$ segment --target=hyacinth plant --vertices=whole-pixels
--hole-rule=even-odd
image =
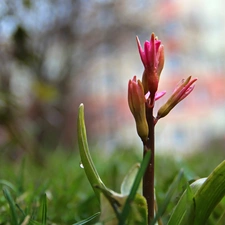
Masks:
[[[160,107],[155,117],[153,111],[156,100],[164,96],[166,91],[158,92],[158,87],[160,76],[164,66],[164,47],[161,42],[153,33],[149,41],[145,41],[143,49],[137,36],[136,40],[141,60],[144,66],[144,71],[142,77],[142,81],[135,76],[128,82],[128,104],[135,121],[137,134],[140,138],[143,145],[143,161],[139,164],[134,165],[124,178],[121,187],[121,193],[117,193],[109,189],[102,181],[95,167],[90,154],[86,135],[86,131],[84,119],[84,105],[80,104],[78,116],[78,139],[81,161],[86,174],[99,202],[101,211],[77,224],[85,224],[98,218],[97,224],[116,225],[146,225],[163,224],[161,218],[171,198],[173,192],[178,185],[183,175],[181,171],[169,188],[164,204],[157,209],[157,203],[155,195],[154,175],[155,135],[155,127],[159,120],[167,115],[177,104],[188,96],[193,91],[197,79],[190,76],[179,83],[166,103]],[[205,224],[211,213],[225,195],[225,160],[207,177],[200,179],[190,185],[187,181],[187,188],[182,195],[176,206],[173,210],[169,219],[166,224],[171,225],[188,225],[192,224],[197,225]]]

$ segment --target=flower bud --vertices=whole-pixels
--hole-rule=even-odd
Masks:
[[[182,80],[180,84],[176,87],[172,95],[166,103],[159,109],[156,119],[157,120],[161,118],[166,116],[175,106],[192,92],[195,86],[194,84],[197,80],[197,78],[191,80],[191,76],[189,76],[186,80]]]
[[[146,118],[145,104],[146,100],[145,99],[144,90],[142,84],[140,80],[136,81],[136,76],[134,76],[132,80],[129,80],[128,87],[128,101],[129,107],[135,119],[137,131],[138,134],[144,143],[147,139],[148,135],[148,126]]]

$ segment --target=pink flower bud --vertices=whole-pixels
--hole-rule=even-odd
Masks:
[[[138,38],[139,37],[136,37],[139,53],[145,69],[143,73],[142,80],[145,95],[149,90],[150,94],[150,107],[154,107],[155,94],[158,88],[158,84],[161,72],[163,68],[164,64],[164,48],[160,40],[157,39],[153,33],[151,36],[150,41],[145,41],[144,46],[144,50],[142,47]]]
[[[146,141],[148,136],[148,126],[147,122],[146,117],[145,105],[146,101],[142,84],[140,80],[136,81],[136,76],[134,76],[132,80],[129,80],[128,87],[128,101],[129,107],[135,119],[137,131],[138,134],[142,140],[142,141]]]
[[[180,84],[176,87],[172,95],[166,103],[159,109],[156,120],[166,116],[176,105],[190,94],[193,90],[195,86],[194,84],[197,80],[197,78],[191,80],[191,76],[189,76],[186,80],[182,80]]]

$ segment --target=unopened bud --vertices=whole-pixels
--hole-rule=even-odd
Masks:
[[[176,87],[172,95],[169,99],[159,110],[156,118],[157,120],[161,118],[166,116],[176,105],[191,93],[195,86],[194,84],[197,80],[197,78],[191,80],[191,76],[189,76],[186,80],[182,80],[180,84]]]
[[[134,76],[132,80],[129,80],[128,87],[128,101],[129,107],[135,119],[137,131],[138,135],[139,135],[143,142],[147,140],[148,134],[148,126],[146,118],[145,104],[146,100],[145,99],[144,90],[142,84],[140,80],[136,81],[136,76]]]

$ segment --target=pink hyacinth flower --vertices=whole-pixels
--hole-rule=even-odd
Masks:
[[[150,104],[150,106],[153,107],[155,98],[155,95],[158,88],[158,84],[160,75],[164,65],[164,48],[160,40],[157,39],[153,33],[149,41],[145,41],[143,49],[142,47],[138,38],[139,37],[136,37],[139,53],[143,64],[145,68],[144,71],[142,78],[142,82],[144,89],[145,95],[149,90],[151,99]]]

